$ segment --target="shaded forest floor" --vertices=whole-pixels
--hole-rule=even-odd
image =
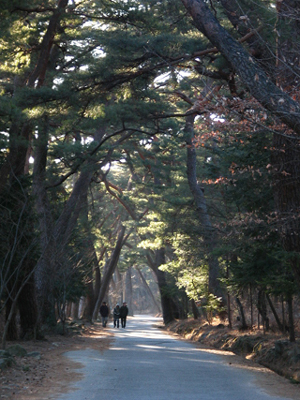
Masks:
[[[81,378],[80,370],[76,369],[80,366],[62,355],[66,352],[80,349],[91,348],[102,351],[109,347],[114,334],[110,331],[103,329],[99,322],[93,325],[80,323],[69,325],[68,335],[64,336],[57,334],[47,334],[45,340],[12,342],[7,343],[7,347],[12,345],[19,344],[29,352],[34,351],[40,353],[40,357],[15,357],[15,362],[13,366],[0,371],[0,398],[14,400],[46,400],[55,399],[59,393],[68,392],[70,383]],[[182,338],[196,342],[203,346],[224,351],[231,351],[239,356],[235,363],[252,362],[260,364],[289,379],[294,385],[284,386],[284,396],[291,394],[290,398],[295,398],[295,391],[300,394],[300,385],[295,384],[300,381],[300,340],[293,344],[289,343],[288,338],[276,333],[265,334],[261,331],[240,332],[239,330],[231,330],[220,323],[210,326],[206,323],[191,319],[173,322],[166,327],[159,327],[172,334],[176,334]]]
[[[296,332],[298,338],[295,343],[290,343],[286,334],[270,332],[265,333],[261,330],[240,331],[237,329],[230,329],[221,323],[217,323],[210,325],[194,319],[189,319],[170,323],[166,328],[168,331],[173,332],[186,339],[194,341],[216,349],[230,351],[246,359],[251,360],[267,368],[288,379],[293,383],[300,384],[300,332]]]

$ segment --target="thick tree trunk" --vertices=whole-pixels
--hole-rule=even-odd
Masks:
[[[2,340],[2,347],[4,350],[5,346],[6,340],[11,340],[9,341],[17,340],[18,338],[18,330],[16,320],[16,312],[15,308],[16,302],[12,302],[9,298],[6,303],[6,314],[5,318],[6,322],[4,329]]]
[[[20,335],[21,339],[38,339],[39,337],[37,324],[38,318],[38,314],[36,301],[35,290],[35,283],[34,274],[32,274],[30,278],[21,291],[18,300],[18,307],[20,314],[20,319],[21,331]]]
[[[289,332],[289,338],[290,342],[295,342],[295,332],[294,323],[293,304],[293,298],[292,296],[288,296],[287,301],[288,306]]]
[[[244,18],[245,14],[240,6],[236,0],[220,0],[220,4],[221,3],[229,20],[234,28],[236,29],[237,33],[243,37],[248,36],[246,41],[249,47],[249,51],[258,63],[261,68],[266,72],[268,76],[274,77],[272,80],[275,80],[275,66],[274,54],[269,47],[265,45],[265,42],[262,37],[258,32],[252,35],[248,35],[250,31],[261,28],[262,27],[257,25],[256,21],[251,20],[251,27],[245,22]],[[256,10],[256,4],[252,3],[246,4],[252,11]]]
[[[72,303],[71,312],[71,319],[75,320],[78,319],[79,315],[78,316],[79,312],[79,301],[75,303]]]
[[[88,282],[86,288],[86,306],[84,312],[83,318],[91,322],[95,305],[94,291],[93,282],[93,275],[91,271],[88,277]]]
[[[193,316],[195,320],[199,318],[200,314],[196,304],[194,300],[192,298],[191,303],[192,308]]]
[[[276,310],[271,300],[270,296],[266,293],[266,297],[275,319],[278,327],[281,332],[284,332],[283,325],[280,320]]]
[[[101,273],[99,265],[97,265],[97,267],[95,269],[95,277],[94,294],[94,298],[97,299],[99,295],[101,284]]]
[[[41,321],[51,323],[55,323],[54,316],[54,305],[53,290],[54,278],[57,273],[57,267],[64,263],[59,261],[64,259],[64,250],[70,238],[82,208],[84,201],[93,172],[89,169],[82,172],[75,184],[71,195],[57,221],[47,242],[42,243],[44,247],[42,256],[37,266],[36,275],[36,279],[38,292]]]
[[[230,35],[219,23],[210,10],[207,4],[204,0],[181,0],[183,4],[193,19],[194,24],[211,42],[215,46],[216,46],[238,74],[243,82],[247,87],[250,93],[268,110],[274,115],[278,116],[285,124],[299,134],[300,132],[300,108],[299,104],[283,91],[279,89],[256,63],[252,57],[244,50],[243,46]]]
[[[123,303],[124,301],[127,303],[129,311],[129,315],[131,316],[135,315],[133,314],[132,299],[132,282],[131,277],[132,269],[133,268],[129,267],[125,274],[125,289],[123,299]]]
[[[260,289],[258,292],[258,296],[257,307],[260,314],[262,318],[263,324],[265,331],[269,331],[269,320],[267,311],[266,298],[265,293],[264,291]]]
[[[243,305],[242,304],[238,297],[235,298],[239,311],[241,320],[242,326],[241,324],[241,329],[248,329],[248,326],[246,322],[244,311]]]
[[[197,213],[202,229],[202,234],[206,246],[209,259],[209,285],[208,283],[209,292],[223,299],[222,300],[223,304],[226,304],[226,299],[221,288],[219,279],[220,275],[218,259],[212,254],[216,246],[216,233],[212,225],[208,214],[205,197],[203,191],[197,182],[196,163],[196,150],[193,142],[194,136],[194,121],[195,115],[190,115],[186,117],[186,122],[185,131],[187,135],[186,141],[187,145],[187,174],[189,186],[195,202]]]
[[[170,293],[166,278],[164,271],[159,270],[159,266],[165,263],[165,249],[163,248],[155,251],[155,258],[153,262],[149,254],[147,257],[150,267],[153,271],[155,275],[158,285],[160,293],[161,299],[163,318],[164,323],[167,324],[171,322],[175,319],[175,314],[179,314],[175,304]]]
[[[92,237],[89,218],[88,215],[88,202],[87,193],[86,191],[83,203],[82,223],[82,227],[85,233],[84,238],[84,262],[88,268],[88,276],[87,291],[86,300],[87,302],[84,315],[84,318],[92,322],[92,318],[96,300],[94,286],[94,274],[95,270],[99,270],[97,257]]]
[[[122,303],[123,301],[123,274],[121,274],[118,268],[116,268],[115,273],[115,294],[116,302],[118,303]]]

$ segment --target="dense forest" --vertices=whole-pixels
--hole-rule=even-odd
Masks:
[[[265,1],[239,0],[204,1],[200,0],[145,1],[93,0],[2,0],[0,6],[0,257],[1,263],[0,306],[2,345],[8,340],[43,336],[43,326],[54,326],[70,317],[96,320],[101,302],[108,299],[111,305],[126,298],[131,312],[161,312],[165,323],[180,318],[204,316],[210,322],[217,314],[231,326],[237,315],[243,328],[259,324],[268,330],[271,320],[294,341],[300,282],[300,146],[299,63],[300,3],[290,0]]]

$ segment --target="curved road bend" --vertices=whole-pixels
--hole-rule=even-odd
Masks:
[[[161,322],[161,320],[144,316],[138,316],[133,318],[129,318],[126,329],[114,329],[115,336],[110,349],[102,352],[89,349],[69,352],[65,354],[73,360],[81,363],[84,367],[79,371],[83,373],[83,379],[73,384],[71,392],[58,396],[55,400],[153,400],[268,400],[272,399],[287,400],[289,397],[279,397],[265,393],[255,382],[257,376],[255,372],[234,367],[224,360],[224,357],[198,349],[191,343],[175,339],[152,325]]]

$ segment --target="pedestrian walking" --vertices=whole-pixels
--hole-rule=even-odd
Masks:
[[[108,319],[109,311],[108,307],[105,301],[103,301],[102,305],[100,307],[100,313],[102,321],[102,326],[105,327],[106,327]]]
[[[125,328],[126,326],[126,320],[128,313],[128,308],[126,302],[123,302],[123,304],[120,308],[120,312],[121,322],[122,328]]]
[[[115,327],[119,328],[119,324],[120,312],[120,308],[118,303],[117,303],[115,308],[114,309],[113,313],[114,321],[114,327]]]

